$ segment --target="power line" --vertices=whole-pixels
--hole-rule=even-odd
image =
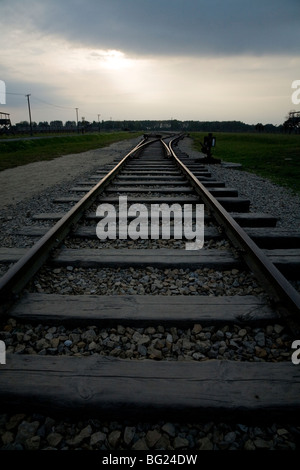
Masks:
[[[51,106],[64,109],[74,109],[74,107],[69,107],[53,104],[48,102],[44,100],[42,100],[38,98],[33,95],[33,98],[36,100],[46,104],[50,106]]]
[[[39,98],[34,95],[30,95],[32,99],[39,101],[50,106],[57,107],[57,108],[70,109],[74,109],[74,107],[69,107],[58,105],[51,103],[48,102]],[[24,93],[7,92],[6,94],[11,95],[23,96],[27,97],[28,95]]]
[[[10,95],[23,96],[27,98],[27,102],[29,98],[29,95],[33,100],[38,101],[52,107],[63,109],[76,110],[77,120],[77,124],[78,122],[78,110],[79,108],[74,107],[57,105],[52,103],[50,103],[35,96],[30,94],[30,95],[23,93],[7,92],[6,94]],[[99,119],[99,115],[97,113],[83,112],[81,109],[81,113],[90,116],[94,116],[98,115],[98,119]]]

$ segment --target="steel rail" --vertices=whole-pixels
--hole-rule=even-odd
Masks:
[[[92,205],[95,200],[112,180],[121,170],[129,158],[136,155],[141,149],[159,139],[150,140],[145,138],[140,142],[111,170],[60,219],[52,228],[29,249],[0,279],[0,313],[2,314],[6,312],[18,295],[28,282],[37,272],[49,256],[53,249],[57,248],[59,245],[80,219],[85,211]]]
[[[188,178],[190,182],[201,199],[212,212],[216,220],[222,227],[231,242],[255,276],[262,284],[269,295],[274,308],[279,314],[284,316],[292,321],[296,321],[296,326],[294,323],[292,328],[297,328],[300,317],[300,295],[260,248],[256,244],[216,199],[184,164],[177,156],[173,148],[174,143],[178,142],[183,136],[181,135],[172,139],[168,145],[171,154],[174,159],[181,170]]]

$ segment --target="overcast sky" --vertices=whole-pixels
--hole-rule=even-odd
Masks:
[[[12,123],[28,119],[27,96],[29,93],[33,121],[76,120],[76,107],[80,120],[83,116],[90,121],[105,120],[169,119],[190,120],[240,120],[248,124],[264,123],[281,124],[290,110],[299,108],[292,103],[292,82],[300,79],[300,0],[58,0],[0,0],[1,47],[0,58],[0,79],[6,83],[6,105],[0,105],[0,111],[11,113]]]

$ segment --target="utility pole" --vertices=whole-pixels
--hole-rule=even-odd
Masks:
[[[77,127],[77,131],[79,134],[78,120],[78,108],[74,108],[76,109],[76,113]]]
[[[98,114],[98,129],[100,133],[100,122],[99,117],[100,119],[101,114]]]
[[[25,95],[27,96],[28,106],[29,113],[30,127],[30,132],[31,136],[33,136],[32,121],[31,116],[30,101],[29,99],[30,95],[30,94]]]

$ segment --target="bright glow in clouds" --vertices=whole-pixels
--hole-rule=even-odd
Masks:
[[[102,51],[102,53],[100,53],[100,59],[102,62],[102,64],[105,68],[113,70],[119,70],[133,66],[133,61],[125,57],[125,54],[120,51],[112,50],[108,51]]]
[[[99,72],[102,70],[116,70],[116,71],[124,69],[132,68],[135,64],[134,60],[127,58],[123,52],[115,50],[94,50],[83,48],[73,48],[64,46],[66,47],[60,47],[58,57],[56,53],[51,60],[52,65],[60,66],[66,73],[73,71],[74,72],[91,72],[89,71]]]
[[[259,122],[281,124],[289,110],[294,107],[291,101],[291,83],[299,77],[300,59],[292,56],[263,55],[207,56],[151,56],[131,55],[122,50],[80,47],[58,37],[54,38],[31,31],[15,30],[11,33],[4,26],[0,77],[6,84],[7,97],[4,112],[9,112],[13,123],[23,120],[28,120],[27,103],[24,96],[14,96],[9,93],[31,94],[32,118],[35,122],[59,119],[63,121],[75,120],[75,107],[79,108],[80,115],[90,121],[97,120],[97,115],[101,114],[101,119],[127,120],[150,119],[169,119],[210,121],[217,120],[239,120],[252,124]]]

